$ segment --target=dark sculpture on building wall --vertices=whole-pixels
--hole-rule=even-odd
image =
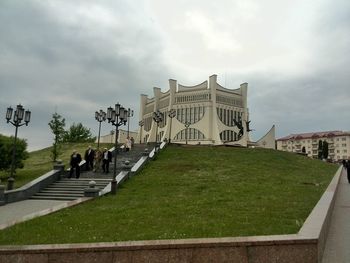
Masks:
[[[244,132],[244,130],[241,117],[239,115],[238,120],[234,119],[233,120],[235,125],[234,125],[235,127],[236,125],[239,130],[239,132],[237,136],[238,138],[238,140],[243,136]]]
[[[244,132],[243,123],[241,118],[239,115],[238,120],[234,119],[233,120],[233,121],[235,125],[233,126],[237,126],[237,127],[239,130],[239,132],[237,136],[238,136],[238,140],[243,136]],[[246,131],[248,132],[253,131],[249,126],[251,121],[246,121]]]
[[[252,128],[251,130],[249,126],[251,121],[247,121],[246,124],[246,128],[247,132],[253,131],[253,130]]]

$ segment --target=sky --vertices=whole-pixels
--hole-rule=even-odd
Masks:
[[[14,135],[15,127],[5,122],[6,107],[21,104],[33,113],[30,124],[19,128],[18,136],[27,140],[30,152],[53,144],[53,136],[48,125],[55,111],[66,119],[66,128],[75,123],[81,123],[97,136],[99,123],[94,119],[94,111],[112,106],[117,102],[136,111],[130,122],[130,130],[138,129],[140,93],[153,97],[153,87],[160,87],[164,93],[169,89],[168,79],[175,79],[184,86],[196,85],[208,79],[210,75],[216,74],[220,85],[233,89],[239,88],[240,83],[248,82],[248,104],[252,129],[251,138],[256,141],[275,124],[277,139],[292,133],[335,130],[350,131],[350,0],[222,0],[218,1],[198,0],[179,0],[175,1],[153,0],[128,1],[124,0],[45,0],[0,0],[0,134]],[[106,122],[102,124],[101,134],[108,134],[114,127]]]

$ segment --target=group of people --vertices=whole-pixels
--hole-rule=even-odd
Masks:
[[[112,160],[112,153],[105,147],[102,152],[98,149],[94,150],[90,145],[85,152],[84,159],[86,162],[86,169],[91,170],[95,172],[100,172],[102,167],[103,173],[109,173],[109,165]],[[78,178],[80,177],[80,167],[79,165],[82,160],[81,156],[75,149],[71,155],[70,162],[70,168],[71,166],[70,172],[68,178],[72,177],[75,170],[75,177]],[[133,137],[127,137],[124,146],[125,151],[129,151],[133,147],[134,141]]]
[[[125,141],[124,146],[125,151],[129,151],[134,145],[134,138],[132,137],[129,138],[128,136]]]
[[[85,158],[86,164],[86,168],[87,170],[91,170],[95,172],[100,172],[102,167],[103,173],[109,173],[109,165],[112,160],[112,153],[106,148],[104,148],[103,151],[98,150],[100,149],[95,150],[90,146],[89,146],[85,153],[84,160]],[[80,177],[80,167],[79,165],[82,160],[82,158],[80,154],[75,150],[74,150],[71,156],[70,160],[70,164],[71,168],[70,171],[69,178],[71,178],[75,169],[75,177],[78,178]]]
[[[350,182],[350,160],[343,160],[342,162],[343,166],[347,171],[347,177],[349,184]]]

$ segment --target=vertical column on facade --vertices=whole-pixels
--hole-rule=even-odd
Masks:
[[[243,146],[247,146],[247,141],[249,140],[249,136],[246,127],[246,123],[248,120],[248,116],[247,99],[247,95],[248,83],[242,83],[240,86],[241,93],[242,97],[242,105],[243,109],[242,122],[244,130],[243,138],[241,139],[242,143]]]
[[[168,110],[168,111],[167,115],[169,113],[171,109],[176,109],[174,108],[175,102],[175,96],[177,88],[177,81],[173,79],[169,79],[170,98]],[[165,138],[169,138],[170,134],[173,137],[177,134],[173,132],[174,130],[174,123],[170,124],[176,120],[170,118],[169,117],[166,125]],[[172,130],[171,134],[170,132],[170,127]],[[174,138],[170,138],[172,142],[173,139]]]
[[[221,143],[218,126],[218,120],[216,110],[217,106],[216,101],[217,79],[217,75],[213,74],[215,75],[210,76],[209,79],[209,86],[211,97],[209,109],[208,109],[210,113],[209,118],[209,125],[208,123],[209,129],[209,136],[210,136],[209,140],[212,140],[214,144],[221,144]]]
[[[142,121],[145,113],[145,109],[147,100],[147,95],[141,94],[140,107],[139,117],[139,121]],[[143,142],[143,138],[145,134],[144,126],[139,126],[137,138],[136,138],[135,142]]]
[[[153,112],[157,111],[159,107],[159,101],[161,94],[161,89],[156,87],[153,88],[154,96],[154,105]],[[157,134],[156,136],[157,128],[157,123],[153,121],[152,120],[152,124],[149,139],[148,137],[148,142],[156,142]],[[158,131],[159,133],[159,128]]]

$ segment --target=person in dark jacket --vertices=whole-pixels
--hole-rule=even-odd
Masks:
[[[104,148],[104,150],[102,154],[102,168],[104,173],[109,173],[109,164],[112,160],[112,154],[111,152],[106,149],[108,148]]]
[[[71,154],[70,163],[70,167],[71,165],[69,176],[68,178],[71,178],[73,174],[75,168],[76,174],[76,178],[79,178],[80,176],[80,167],[79,165],[82,159],[80,154],[75,150],[74,149],[72,156]]]
[[[85,150],[85,154],[84,158],[86,162],[86,169],[89,170],[93,170],[93,167],[95,154],[94,150],[93,150],[90,145],[86,151]]]
[[[343,167],[346,169],[347,169],[347,160],[343,159],[342,162]]]

